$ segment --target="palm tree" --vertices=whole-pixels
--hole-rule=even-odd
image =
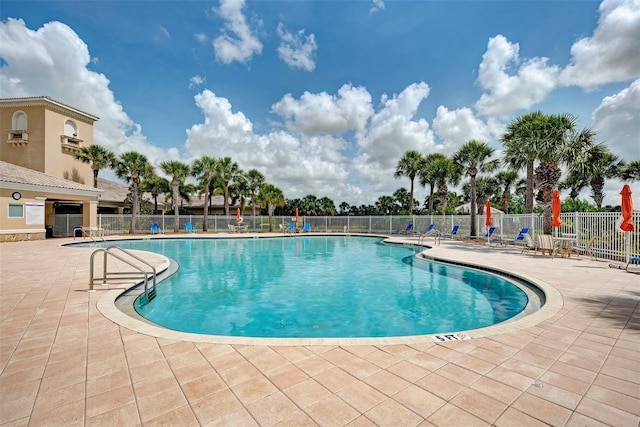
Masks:
[[[625,181],[629,181],[633,182],[636,181],[640,181],[640,160],[634,160],[625,165],[622,169],[620,173],[620,178]]]
[[[604,194],[603,190],[606,179],[618,178],[625,166],[623,161],[613,154],[605,144],[592,144],[595,133],[591,135],[583,136],[583,140],[588,144],[586,148],[579,151],[578,156],[573,159],[569,165],[569,176],[565,182],[572,184],[572,191],[581,191],[581,186],[591,185],[591,196],[599,210],[602,206],[602,202],[604,198]]]
[[[429,195],[428,214],[432,216],[433,210],[433,203],[434,197],[433,197],[437,179],[438,179],[438,172],[442,172],[438,167],[438,160],[447,159],[442,153],[432,153],[423,158],[422,167],[418,172],[418,176],[420,180],[420,185],[425,186],[429,185]]]
[[[317,203],[320,214],[326,216],[332,216],[336,214],[336,210],[334,201],[328,197],[324,197],[320,198]]]
[[[132,216],[130,226],[130,234],[134,234],[136,230],[136,221],[139,214],[139,200],[138,187],[142,179],[150,177],[154,175],[153,167],[144,155],[133,151],[122,153],[116,164],[115,169],[116,176],[131,183],[132,189]]]
[[[539,146],[544,137],[544,130],[545,116],[540,110],[515,118],[507,127],[506,133],[500,138],[505,148],[503,155],[503,163],[516,171],[526,167],[525,213],[529,214],[533,213],[534,199],[534,163],[538,158]]]
[[[217,172],[217,160],[207,155],[204,155],[194,161],[192,167],[192,175],[201,181],[201,187],[204,191],[203,227],[203,232],[208,232],[208,218],[210,198],[210,189],[211,183]]]
[[[116,158],[113,152],[110,151],[97,144],[93,144],[93,145],[81,147],[80,152],[74,157],[84,163],[90,163],[94,179],[94,188],[98,188],[98,174],[101,169],[111,168],[115,167],[116,162]]]
[[[349,213],[351,206],[345,201],[344,201],[340,203],[339,207],[341,215],[345,215]]]
[[[259,202],[262,206],[267,206],[269,219],[269,231],[272,232],[273,231],[272,224],[273,226],[272,217],[274,212],[277,206],[284,206],[286,202],[282,190],[278,188],[271,184],[264,184],[260,189],[258,193],[257,198]]]
[[[142,181],[141,182],[139,188],[141,191],[150,193],[154,200],[154,214],[158,214],[158,196],[161,194],[165,194],[170,191],[170,184],[167,179],[154,174],[153,176]]]
[[[460,177],[460,173],[458,169],[454,167],[453,161],[446,156],[435,161],[433,165],[433,174],[437,187],[439,203],[441,207],[442,215],[445,215],[447,205],[448,197],[447,198],[448,190],[447,182],[455,185],[459,184]]]
[[[247,172],[246,177],[248,185],[249,190],[251,195],[252,211],[253,220],[254,222],[253,226],[255,229],[256,205],[256,195],[261,187],[265,183],[265,179],[264,175],[260,173],[257,169],[252,169]]]
[[[163,172],[171,177],[172,196],[174,207],[174,232],[179,232],[179,215],[180,187],[180,183],[190,175],[190,166],[182,162],[175,160],[160,162],[160,167]]]
[[[224,193],[224,205],[225,215],[229,217],[229,186],[232,181],[242,178],[242,171],[237,163],[232,161],[231,157],[223,157],[218,160],[218,172],[222,180]]]
[[[396,190],[393,194],[393,196],[396,201],[400,206],[402,210],[409,211],[409,207],[411,203],[410,197],[410,193],[403,187],[401,187]]]
[[[501,171],[496,174],[495,178],[498,185],[502,190],[502,194],[499,205],[500,205],[500,209],[507,213],[508,213],[512,189],[524,185],[525,181],[521,179],[516,171],[512,170],[506,171]]]
[[[397,205],[396,204],[393,197],[386,195],[384,195],[379,197],[375,204],[379,214],[391,214],[395,213]]]
[[[411,216],[413,211],[414,191],[414,181],[419,172],[422,168],[424,163],[424,159],[418,151],[414,150],[408,150],[402,157],[397,164],[394,176],[397,179],[403,176],[408,176],[410,180],[410,194],[408,210]]]
[[[494,151],[487,143],[476,140],[470,140],[460,147],[454,155],[452,160],[455,168],[469,177],[470,181],[470,232],[472,236],[477,235],[476,224],[475,220],[477,211],[476,204],[476,177],[479,172],[490,172],[496,169],[498,165],[498,160],[490,160]]]
[[[314,216],[319,214],[318,203],[318,198],[314,195],[307,195],[302,199],[300,208],[301,208],[299,213],[306,215]]]
[[[540,162],[534,172],[534,179],[538,189],[537,200],[543,205],[543,232],[550,235],[552,231],[551,223],[552,215],[551,206],[553,189],[557,187],[563,172],[559,167],[560,163],[569,164],[580,155],[580,151],[589,146],[589,141],[592,137],[592,132],[587,129],[575,135],[575,128],[576,118],[569,114],[553,114],[545,117],[543,125],[543,137],[539,144],[538,158]]]

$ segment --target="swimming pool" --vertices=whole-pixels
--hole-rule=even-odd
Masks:
[[[474,269],[417,259],[415,248],[381,243],[380,239],[351,236],[296,236],[282,238],[238,239],[161,239],[117,242],[121,248],[146,250],[161,253],[177,261],[180,267],[177,273],[162,282],[157,289],[157,297],[147,305],[135,304],[135,308],[142,316],[164,327],[178,331],[212,335],[255,337],[302,338],[380,337],[422,335],[476,329],[502,322],[520,314],[527,305],[528,297],[523,290],[503,278]]]

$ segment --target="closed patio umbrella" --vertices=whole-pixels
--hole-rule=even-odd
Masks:
[[[632,193],[628,184],[625,184],[621,192],[620,193],[622,197],[621,204],[622,222],[619,227],[619,228],[625,232],[625,242],[626,262],[629,263],[630,257],[630,244],[631,238],[630,234],[635,228],[632,220],[633,206]]]
[[[560,193],[558,189],[553,190],[552,209],[552,213],[553,217],[551,223],[551,227],[559,227],[562,225],[562,220],[560,219],[561,211],[561,204]],[[556,237],[558,232],[557,228],[556,229]]]
[[[487,229],[487,238],[489,244],[490,242],[489,227],[493,226],[492,225],[491,214],[491,204],[489,200],[487,200],[485,206],[485,213],[486,217],[485,221],[485,225]]]
[[[242,221],[242,220],[240,208],[238,208],[237,211],[236,215],[236,219],[237,223],[243,222]]]
[[[295,210],[295,219],[296,227],[299,220],[299,212],[297,207]]]

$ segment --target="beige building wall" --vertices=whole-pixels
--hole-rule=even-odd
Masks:
[[[93,145],[93,123],[99,118],[46,97],[33,98],[7,99],[0,101],[0,125],[2,126],[0,160],[58,177],[93,186],[93,173],[89,164],[77,160],[74,156],[84,146]],[[13,116],[18,111],[24,112],[27,117],[26,139],[17,137],[20,129],[13,129]]]

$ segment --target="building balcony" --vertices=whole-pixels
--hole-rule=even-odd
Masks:
[[[27,131],[21,130],[9,130],[7,137],[7,142],[14,147],[22,147],[27,145],[29,135]]]
[[[66,152],[70,154],[78,154],[81,149],[83,140],[76,137],[75,136],[61,135],[61,144],[63,152]]]

